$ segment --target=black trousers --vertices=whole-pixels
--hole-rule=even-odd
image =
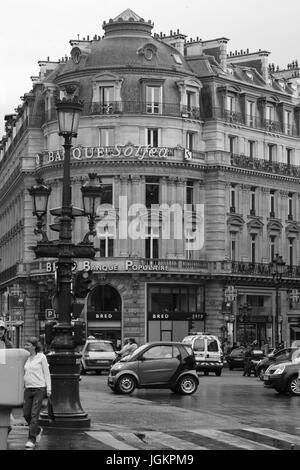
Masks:
[[[46,388],[26,388],[24,392],[24,398],[23,411],[24,417],[26,421],[29,426],[29,430],[28,439],[35,443],[37,434],[40,432],[40,428],[38,422],[43,400],[46,396]]]

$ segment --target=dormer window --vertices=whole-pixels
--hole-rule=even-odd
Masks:
[[[182,60],[180,56],[177,54],[172,54],[173,58],[177,65],[178,64],[182,64]]]

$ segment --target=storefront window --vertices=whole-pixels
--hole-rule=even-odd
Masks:
[[[160,341],[164,340],[181,341],[183,337],[187,335],[191,329],[203,330],[204,326],[204,286],[172,284],[170,285],[150,285],[148,288],[148,303],[147,307],[148,327],[148,340],[153,341],[157,340]]]

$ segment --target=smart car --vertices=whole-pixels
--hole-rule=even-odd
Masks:
[[[93,339],[88,339],[83,347],[81,351],[82,356],[81,359],[80,372],[82,376],[88,371],[95,371],[98,375],[103,371],[107,371],[111,368],[112,363],[116,357],[116,353],[114,349],[112,341]]]
[[[149,342],[136,349],[131,356],[127,356],[111,367],[108,378],[107,384],[113,391],[125,394],[130,394],[137,388],[169,388],[175,393],[179,393],[187,395],[193,394],[197,389],[199,381],[195,368],[195,358],[191,348],[181,343],[175,342]]]

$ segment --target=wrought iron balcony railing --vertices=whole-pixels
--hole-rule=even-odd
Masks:
[[[237,124],[247,126],[252,128],[265,130],[269,132],[274,132],[296,137],[300,137],[300,131],[299,127],[295,124],[287,124],[275,119],[274,120],[266,119],[260,116],[244,114],[242,112],[232,111],[224,109],[217,107],[215,107],[211,109],[211,111],[206,113],[204,120],[222,120],[229,123]]]
[[[246,168],[260,171],[270,173],[283,175],[296,177],[300,177],[300,166],[291,165],[286,163],[280,162],[271,162],[267,160],[259,158],[255,158],[241,154],[231,154],[231,160],[230,158],[231,165],[237,167],[242,168]]]

